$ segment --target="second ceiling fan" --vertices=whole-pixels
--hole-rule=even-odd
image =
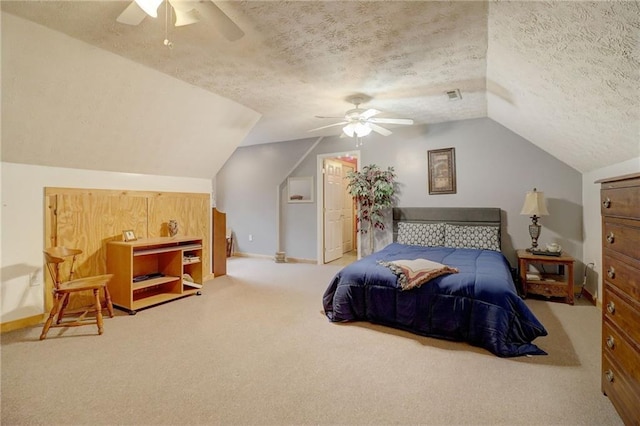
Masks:
[[[355,108],[348,110],[343,117],[319,116],[315,116],[318,118],[342,118],[342,121],[310,130],[308,131],[316,131],[336,126],[344,125],[343,132],[346,136],[360,138],[368,135],[373,131],[379,134],[387,136],[393,133],[378,124],[389,124],[412,125],[415,121],[405,118],[379,118],[374,117],[382,112],[372,108],[366,109],[360,108],[359,105],[369,100],[362,96],[355,96],[347,99],[348,102],[354,104]]]

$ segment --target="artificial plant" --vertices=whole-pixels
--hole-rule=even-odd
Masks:
[[[383,209],[387,208],[392,206],[394,201],[395,187],[395,180],[396,176],[393,167],[389,167],[386,171],[380,169],[377,165],[373,164],[372,165],[364,166],[361,171],[348,172],[346,177],[349,181],[348,186],[349,193],[353,196],[359,207],[359,212],[357,219],[359,232],[363,234],[369,234],[369,246],[372,252],[374,252],[374,229],[384,230],[385,226],[383,220]]]

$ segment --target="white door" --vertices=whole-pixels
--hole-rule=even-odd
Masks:
[[[353,198],[349,192],[348,187],[348,180],[344,178],[342,179],[343,195],[344,199],[343,204],[343,210],[342,214],[343,218],[343,232],[342,236],[343,244],[343,253],[348,253],[354,249],[353,238],[354,212],[354,208]],[[346,177],[348,172],[354,172],[354,167],[350,165],[344,164],[343,167],[343,176]]]
[[[342,214],[344,195],[342,183],[342,163],[329,159],[324,159],[324,264],[342,257]]]

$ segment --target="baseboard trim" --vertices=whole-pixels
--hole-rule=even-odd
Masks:
[[[286,260],[286,262],[291,263],[298,263],[313,264],[317,264],[317,260],[315,259],[299,258],[287,257]]]
[[[238,257],[255,258],[275,260],[275,256],[259,254],[255,254],[243,252],[234,252],[232,256]],[[286,257],[284,263],[298,263],[317,264],[317,260],[315,259],[300,258],[290,257]]]
[[[0,324],[0,333],[3,333],[29,327],[40,324],[45,320],[45,313],[42,314],[24,318],[18,320],[10,321]]]
[[[232,257],[241,257],[256,258],[269,259],[273,260],[274,258],[275,257],[271,255],[255,254],[243,252],[234,252]]]

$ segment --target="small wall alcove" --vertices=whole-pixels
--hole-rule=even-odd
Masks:
[[[313,179],[312,175],[307,177],[289,177],[287,181],[288,191],[288,203],[313,203]]]

